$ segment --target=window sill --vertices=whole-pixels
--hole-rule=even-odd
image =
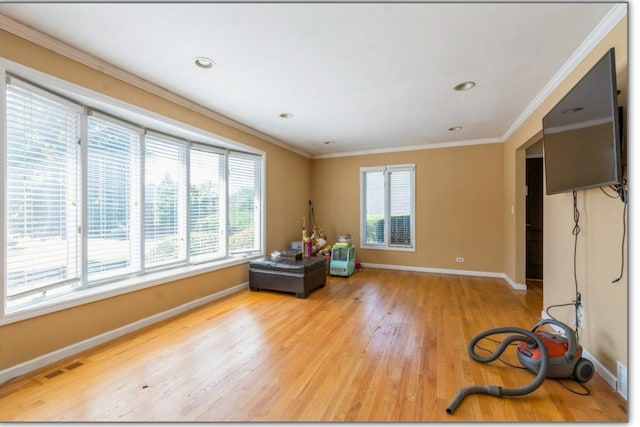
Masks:
[[[363,250],[377,250],[398,251],[411,252],[415,252],[415,248],[414,246],[410,247],[390,246],[372,245],[360,245],[360,249]]]
[[[6,314],[4,318],[0,320],[0,326],[21,321],[51,313],[121,295],[172,282],[178,280],[247,263],[253,259],[264,256],[262,253],[252,255],[241,255],[228,258],[223,260],[175,268],[146,275],[142,277],[127,278],[119,281],[76,291],[45,301],[20,308]]]

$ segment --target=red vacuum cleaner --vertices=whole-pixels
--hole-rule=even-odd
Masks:
[[[565,324],[551,319],[546,319],[539,322],[532,330],[542,342],[548,356],[548,368],[546,374],[546,378],[572,378],[580,382],[585,382],[592,378],[594,371],[594,367],[591,361],[582,357],[582,346],[578,344],[575,332]],[[538,373],[543,360],[543,350],[534,342],[521,341],[517,347],[517,356],[522,365],[534,373]],[[546,324],[556,325],[564,331],[562,334],[536,330],[541,326]]]
[[[595,371],[592,362],[582,356],[582,348],[578,343],[575,331],[563,323],[553,319],[543,319],[535,325],[531,331],[511,327],[491,329],[475,336],[468,345],[468,353],[475,360],[482,363],[486,363],[498,359],[510,344],[519,341],[516,349],[518,358],[522,365],[537,375],[532,382],[523,387],[517,388],[504,388],[492,385],[472,386],[460,389],[453,400],[446,409],[447,414],[452,414],[465,397],[471,394],[488,394],[496,397],[509,396],[520,396],[533,392],[543,383],[546,378],[572,378],[580,382],[585,382],[592,378]],[[476,344],[487,336],[505,333],[515,334],[506,337],[500,344],[497,350],[484,358],[475,353]],[[546,324],[553,325],[559,328],[562,332],[555,332],[539,331],[538,328]]]

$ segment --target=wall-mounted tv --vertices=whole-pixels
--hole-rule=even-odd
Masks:
[[[558,103],[543,119],[543,141],[546,187],[546,191],[548,195],[578,190],[620,184],[622,177],[621,165],[622,139],[617,98],[617,91],[615,61],[615,52],[612,47],[593,67]]]

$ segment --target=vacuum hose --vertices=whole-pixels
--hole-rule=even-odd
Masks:
[[[478,362],[485,363],[493,361],[500,357],[509,345],[515,341],[524,341],[529,343],[534,342],[541,349],[541,365],[534,380],[527,385],[519,388],[504,388],[492,385],[472,386],[460,389],[455,397],[446,409],[447,414],[452,414],[465,397],[472,394],[488,394],[496,397],[507,396],[520,396],[533,392],[544,382],[549,362],[547,351],[545,346],[538,336],[527,330],[519,328],[507,327],[488,330],[475,336],[470,342],[468,346],[468,352],[471,357]],[[486,357],[481,357],[475,353],[475,346],[481,340],[489,336],[503,333],[512,333],[520,335],[511,335],[505,338],[495,352]]]

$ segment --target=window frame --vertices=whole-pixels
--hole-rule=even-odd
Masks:
[[[230,165],[232,158],[245,159],[249,159],[256,164],[256,169],[254,175],[254,180],[257,180],[259,185],[254,186],[255,191],[254,196],[257,195],[259,200],[263,201],[260,205],[253,208],[259,211],[253,215],[253,222],[258,224],[257,230],[254,230],[253,237],[258,242],[253,249],[234,249],[229,241],[231,237],[229,232],[226,233],[226,238],[227,250],[229,254],[234,254],[239,255],[253,252],[263,246],[264,238],[260,238],[260,232],[265,228],[260,226],[261,219],[264,215],[264,187],[265,183],[264,179],[259,177],[265,175],[264,162],[255,161],[257,159],[255,154],[235,152],[226,157],[227,162],[226,167],[227,176],[225,181],[227,186],[227,196],[231,195],[230,187],[231,181],[231,170]],[[227,225],[227,231],[229,231],[230,223],[230,214],[229,210],[231,205],[229,197],[227,197],[226,211]]]
[[[10,192],[5,190],[10,186],[9,175],[9,167],[5,167],[9,160],[8,145],[6,141],[9,135],[8,128],[6,104],[6,87],[10,85],[44,100],[40,106],[46,103],[55,104],[67,110],[67,118],[74,116],[71,120],[73,124],[72,128],[67,130],[63,144],[69,151],[68,158],[63,160],[66,161],[64,179],[67,183],[71,182],[71,192],[65,192],[65,199],[72,195],[65,204],[64,209],[65,214],[63,219],[66,224],[66,238],[61,241],[67,241],[67,247],[72,241],[75,246],[71,258],[67,252],[67,260],[64,266],[76,271],[72,276],[50,283],[28,289],[13,295],[9,295],[8,264],[8,242],[3,240],[3,283],[3,299],[4,303],[33,295],[50,293],[70,292],[82,286],[82,272],[83,236],[81,232],[83,225],[83,218],[82,207],[84,200],[82,185],[82,149],[78,144],[82,134],[82,122],[81,115],[83,111],[81,106],[55,94],[50,93],[34,84],[18,77],[6,77],[3,81],[3,137],[2,141],[3,153],[2,158],[3,174],[2,179],[3,195],[2,214],[3,220],[10,210],[8,197]],[[53,136],[59,128],[47,128],[49,135]],[[10,224],[3,222],[3,230],[8,232]],[[31,255],[40,260],[36,253]],[[34,128],[29,127],[27,133]]]
[[[223,156],[221,163],[222,168],[219,172],[219,184],[221,189],[226,188],[227,182],[227,169],[228,156],[226,151],[207,145],[194,143],[189,146],[188,153],[189,170],[187,196],[188,200],[187,207],[188,226],[187,227],[187,239],[189,243],[187,257],[190,264],[199,264],[217,260],[223,258],[229,254],[226,229],[224,225],[228,223],[228,215],[226,206],[228,205],[228,197],[224,200],[220,200],[218,210],[219,217],[218,221],[221,228],[219,239],[223,250],[216,252],[214,256],[208,258],[200,254],[193,254],[193,241],[192,234],[194,233],[192,221],[193,215],[193,209],[191,197],[191,189],[193,185],[192,178],[193,178],[192,157],[193,152],[205,153],[208,155]]]
[[[87,129],[83,139],[87,144],[82,144],[83,156],[83,165],[86,165],[83,172],[83,182],[86,189],[81,192],[88,197],[89,193],[88,189],[89,183],[88,171],[89,161],[89,145],[88,124],[90,117],[125,129],[138,135],[138,144],[137,148],[133,148],[134,153],[140,160],[143,144],[144,130],[120,119],[92,109],[87,109],[87,117],[85,123]],[[100,286],[103,282],[116,280],[137,274],[142,271],[143,266],[141,257],[143,248],[143,236],[140,231],[134,239],[138,246],[138,255],[132,254],[135,264],[129,272],[120,273],[116,275],[97,274],[97,278],[89,278],[90,272],[88,268],[83,272],[83,282],[87,287]],[[140,205],[141,195],[140,183],[142,179],[141,175],[143,171],[140,167],[135,172],[137,180],[138,188],[132,191],[136,200],[130,200],[131,203],[137,203],[138,207],[132,208],[130,215],[137,214],[137,219],[130,218],[140,226],[143,220],[143,211]],[[83,214],[83,230],[87,231],[83,233],[84,245],[83,258],[82,263],[88,267],[88,258],[85,262],[84,257],[89,257],[89,229],[90,229],[88,208],[89,200],[83,204],[83,209],[87,209]]]
[[[360,248],[378,250],[405,251],[415,252],[416,248],[415,213],[416,186],[415,173],[415,164],[399,164],[397,165],[388,165],[364,167],[360,167]],[[410,244],[390,244],[391,193],[390,182],[390,175],[396,172],[402,172],[405,171],[410,171],[410,192],[409,196],[410,212]],[[382,204],[383,204],[384,238],[383,242],[375,243],[366,241],[367,231],[367,174],[373,172],[382,172],[384,179],[384,191]]]
[[[0,289],[0,325],[6,324],[135,291],[193,276],[246,263],[252,259],[263,256],[266,237],[265,201],[264,196],[266,173],[266,153],[253,147],[216,135],[204,130],[71,83],[0,57],[0,80],[3,84],[0,90],[0,162],[5,166],[7,159],[6,136],[6,82],[9,74],[55,96],[65,99],[81,108],[83,116],[81,130],[82,137],[80,181],[82,205],[80,212],[83,232],[81,238],[81,252],[78,261],[82,263],[82,287],[65,295],[8,310],[6,283],[7,265],[6,253],[8,233],[3,212],[0,229],[0,242],[4,243],[0,251],[0,273],[3,278],[3,285]],[[187,201],[189,197],[189,177],[188,160],[191,147],[199,145],[224,153],[227,157],[231,152],[250,155],[256,157],[260,175],[256,191],[260,194],[260,211],[258,227],[259,240],[255,251],[231,254],[226,246],[224,257],[197,263],[185,263],[158,270],[148,270],[143,274],[132,274],[102,281],[88,282],[87,257],[87,170],[87,122],[89,115],[94,113],[120,124],[143,130],[139,154],[141,182],[144,183],[144,155],[143,147],[144,133],[149,130],[175,139],[186,145],[187,157],[186,183],[187,187]],[[0,209],[5,213],[7,176],[4,166],[0,176]],[[144,211],[143,206],[140,210],[140,223],[144,225]],[[144,184],[138,197],[144,201]],[[187,240],[187,262],[190,244]],[[189,227],[187,223],[187,239],[189,234]],[[190,220],[188,208],[186,218]],[[139,256],[144,257],[143,248]],[[142,233],[140,241],[144,242]]]
[[[147,272],[159,269],[166,269],[175,266],[189,264],[189,243],[188,239],[189,227],[189,178],[190,174],[189,161],[191,144],[173,137],[159,134],[146,129],[141,152],[141,166],[143,170],[142,187],[143,199],[141,197],[143,222],[142,229],[142,258],[143,272]],[[182,182],[177,182],[176,207],[177,216],[175,220],[176,224],[176,257],[166,262],[153,263],[148,259],[147,234],[147,187],[148,183],[146,179],[148,169],[146,153],[150,141],[164,145],[164,150],[175,149],[177,155],[182,154],[182,159],[178,157],[178,167],[182,167],[181,174]],[[180,204],[184,210],[180,211]],[[180,240],[185,243],[180,244]]]

